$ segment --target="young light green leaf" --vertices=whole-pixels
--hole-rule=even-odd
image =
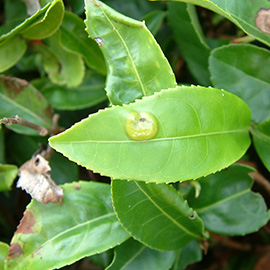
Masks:
[[[174,32],[175,39],[188,66],[192,74],[197,80],[201,84],[206,86],[211,85],[210,78],[210,74],[208,68],[208,59],[210,55],[210,49],[207,44],[200,25],[198,19],[196,11],[194,6],[190,4],[168,2],[168,17],[169,23],[172,28]]]
[[[17,115],[26,120],[35,124],[43,126],[47,128],[51,128],[51,122],[53,111],[46,99],[41,95],[39,91],[26,81],[17,78],[0,75],[0,118],[11,117]],[[38,132],[29,128],[24,127],[17,125],[13,125],[9,126],[5,126],[17,132],[23,134],[34,135],[38,135]]]
[[[5,269],[5,261],[8,255],[9,249],[9,245],[3,242],[0,242],[0,269]]]
[[[136,239],[148,246],[155,249],[166,251],[179,249],[183,247],[192,240],[204,238],[206,236],[203,231],[204,227],[202,221],[177,191],[171,186],[164,184],[145,183],[134,181],[129,182],[120,180],[113,180],[112,185],[112,197],[114,209],[118,218],[125,229]]]
[[[44,270],[60,268],[65,265],[70,264],[86,256],[102,252],[126,240],[129,236],[121,226],[118,221],[112,208],[110,196],[110,186],[107,184],[103,184],[95,182],[82,182],[66,184],[62,187],[64,191],[63,205],[51,204],[44,205],[34,200],[29,204],[22,220],[11,242],[11,245],[6,263],[6,269],[14,269],[18,270],[33,269],[40,269]]]
[[[194,240],[193,241],[189,243],[179,251],[177,253],[175,263],[171,270],[185,270],[189,264],[190,264],[201,261],[202,259],[202,250],[198,241]]]
[[[46,2],[45,6],[38,10],[35,14],[28,18],[26,17],[24,21],[22,21],[16,28],[11,24],[10,31],[2,34],[0,38],[0,42],[17,35],[21,34],[24,38],[31,39],[43,39],[51,35],[56,32],[60,25],[63,18],[64,11],[63,0],[55,0],[48,3]]]
[[[138,270],[136,269],[145,270],[156,270],[158,269],[167,270],[171,269],[171,267],[175,259],[175,252],[162,252],[158,251],[148,248],[140,243],[131,238],[119,246],[115,248],[114,253],[114,258],[112,262],[105,270]]]
[[[248,131],[250,120],[250,112],[248,107],[243,101],[233,94],[213,88],[195,87],[187,87],[183,86],[161,92],[128,105],[113,107],[92,115],[63,133],[49,139],[51,146],[72,160],[90,169],[116,179],[140,180],[148,182],[170,182],[181,181],[198,178],[225,168],[240,158],[246,151],[250,143]]]
[[[269,46],[270,44],[270,35],[269,37],[270,29],[268,23],[269,18],[270,4],[268,1],[262,0],[249,1],[243,0],[232,1],[216,0],[171,0],[173,1],[184,2],[193,4],[198,5],[211,10],[225,17],[230,20],[234,23],[245,32],[250,35]]]
[[[270,149],[270,120],[267,120],[267,121],[260,123],[257,125],[252,126],[251,133],[252,133],[254,145],[257,152],[260,157],[266,168],[270,171],[270,155],[269,157]]]
[[[48,46],[40,45],[35,46],[36,50],[42,55],[44,68],[50,79],[54,84],[62,85],[66,85],[68,87],[75,87],[82,83],[84,76],[85,72],[85,68],[82,56],[74,52],[69,51],[64,48],[59,41],[60,35],[61,34],[57,33],[52,36],[45,40],[45,41]]]
[[[0,191],[5,191],[10,189],[13,183],[13,182],[17,176],[18,172],[18,170],[17,166],[13,165],[9,165],[5,164],[5,165],[0,164]]]
[[[70,12],[66,11],[60,30],[60,42],[65,49],[72,52],[76,52],[83,56],[85,61],[88,66],[96,71],[101,74],[106,75],[107,71],[105,61],[100,49],[95,41],[89,38],[85,30],[85,25],[82,19],[76,15]]]
[[[40,20],[31,24],[31,26],[23,31],[21,33],[24,38],[31,39],[42,39],[46,38],[50,36],[56,32],[60,26],[63,19],[64,13],[64,5],[62,0],[54,0],[50,5],[46,11],[44,17]]]
[[[175,78],[168,62],[164,56],[160,48],[151,34],[143,23],[124,16],[99,1],[93,0],[94,1],[86,0],[86,18],[87,31],[91,37],[95,39],[104,54],[108,69],[108,73],[106,89],[109,99],[112,103],[120,105],[132,102],[136,99],[145,96],[151,95],[156,91],[176,86]]]
[[[88,108],[95,105],[99,104],[107,99],[106,92],[104,91],[105,85],[105,77],[99,74],[94,73],[86,70],[84,81],[79,86],[71,88],[66,87],[53,84],[47,79],[38,79],[31,82],[36,88],[40,90],[45,97],[50,103],[53,108],[61,110],[74,110]]]
[[[18,35],[17,37],[5,40],[4,42],[0,43],[0,72],[2,72],[9,69],[19,61],[26,51],[27,47],[26,41],[20,37]]]
[[[206,228],[208,230],[216,233],[228,235],[243,235],[257,231],[260,228],[267,223],[270,217],[270,212],[267,212],[266,205],[261,195],[251,192],[252,178],[247,174],[255,170],[251,168],[239,164],[230,166],[228,169],[200,180],[201,190],[199,197],[195,198],[194,193],[190,193],[187,199],[189,203],[203,220]]]
[[[270,52],[267,50],[253,45],[243,44],[237,44],[233,45],[229,45],[218,48],[212,51],[209,62],[210,66],[211,78],[216,88],[222,88],[233,93],[243,99],[249,106],[251,110],[253,120],[258,121],[263,121],[270,117],[270,73],[268,67],[270,64]]]

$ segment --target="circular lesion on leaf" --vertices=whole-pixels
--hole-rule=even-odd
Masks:
[[[255,19],[255,23],[258,29],[265,33],[269,33],[270,35],[270,9],[266,9],[262,8],[258,11],[256,18]]]
[[[156,119],[152,114],[145,112],[131,112],[128,116],[126,122],[126,127],[125,125],[127,135],[133,140],[139,141],[148,140],[152,139],[153,138],[157,135],[159,127],[158,128],[158,123]]]

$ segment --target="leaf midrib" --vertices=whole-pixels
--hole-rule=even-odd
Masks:
[[[147,94],[141,79],[141,77],[140,77],[137,69],[133,59],[131,55],[128,47],[125,41],[122,37],[118,30],[107,15],[102,6],[101,4],[100,7],[100,8],[105,17],[110,25],[111,25],[114,30],[114,31],[119,37],[125,48],[127,52],[127,54],[133,67],[134,71],[140,85],[143,95],[143,96],[147,96]]]
[[[137,186],[141,191],[156,208],[165,216],[170,220],[178,227],[189,235],[196,238],[200,238],[200,236],[190,231],[179,223],[179,222],[172,217],[168,214],[152,199],[140,186],[137,181],[134,181]]]
[[[76,225],[72,227],[67,229],[67,230],[61,232],[56,235],[39,246],[36,250],[32,252],[27,256],[19,263],[16,265],[18,266],[25,262],[30,257],[43,247],[57,238],[78,228],[80,227],[87,226],[91,223],[104,219],[109,218],[107,217],[115,216],[115,215],[114,211],[113,213],[109,213],[105,215],[98,217]]]
[[[224,135],[232,133],[244,133],[248,132],[248,129],[242,129],[240,130],[236,130],[222,131],[214,132],[204,133],[189,135],[174,137],[162,138],[152,139],[148,141],[144,141],[124,140],[116,141],[112,140],[108,141],[90,140],[70,141],[57,141],[57,144],[72,144],[91,143],[111,144],[115,144],[134,143],[143,143],[150,142],[169,141],[180,140],[184,139],[197,138],[208,136],[220,135]],[[57,138],[57,136],[54,137]]]
[[[240,192],[234,194],[230,196],[225,198],[226,199],[222,199],[217,201],[216,202],[204,207],[200,208],[196,208],[196,209],[194,208],[195,211],[199,213],[199,212],[203,212],[208,210],[216,206],[224,203],[233,199],[241,196],[251,191],[250,190],[249,188],[244,190],[243,190]]]

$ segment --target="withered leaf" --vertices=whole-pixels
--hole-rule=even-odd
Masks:
[[[20,177],[17,183],[17,187],[20,187],[30,194],[32,198],[34,198],[38,201],[46,204],[50,202],[55,203],[62,204],[63,190],[58,186],[55,183],[51,178],[50,173],[49,173],[51,169],[49,165],[48,161],[39,154],[33,156],[30,160],[23,164],[19,169],[19,175]]]
[[[266,33],[270,33],[270,9],[260,9],[258,12],[257,17],[256,15],[255,21],[257,28],[261,30],[262,32]]]

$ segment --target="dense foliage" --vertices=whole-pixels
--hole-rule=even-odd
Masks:
[[[155,1],[137,0],[118,1],[76,0],[5,0],[0,18],[0,155],[0,224],[1,228],[0,269],[86,269],[128,270],[135,269],[160,270],[203,269],[268,269],[270,244],[269,211],[266,206],[270,203],[270,154],[270,52],[270,3],[263,0],[250,1],[194,0]],[[15,187],[18,178],[17,186],[27,191],[33,198]]]

